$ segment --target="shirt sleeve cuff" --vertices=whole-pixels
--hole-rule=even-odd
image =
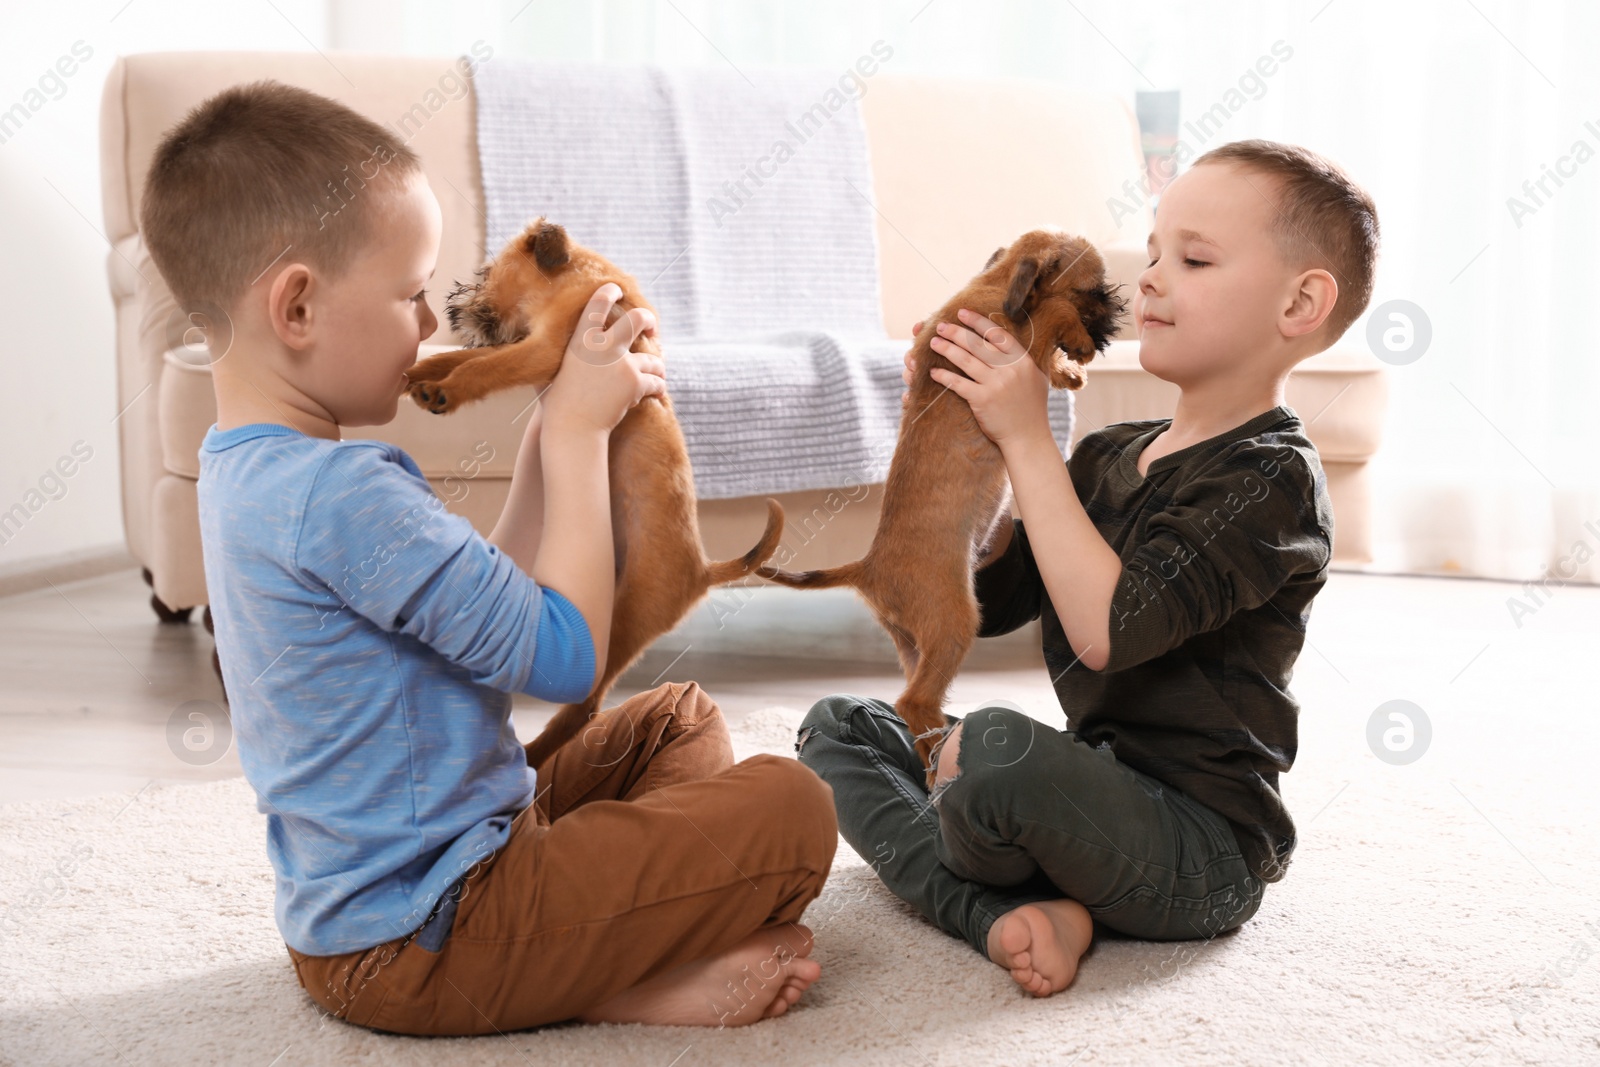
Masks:
[[[541,586],[542,600],[533,660],[522,692],[537,698],[559,703],[576,703],[586,698],[594,687],[596,664],[595,648],[586,620],[570,600],[552,588]]]

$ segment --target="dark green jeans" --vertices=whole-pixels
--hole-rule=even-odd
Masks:
[[[814,704],[798,732],[796,756],[832,787],[840,832],[895,893],[948,933],[964,938],[986,956],[988,930],[998,916],[1026,902],[1067,897],[1081,902],[1098,923],[1129,936],[1154,940],[1209,938],[1245,923],[1260,906],[1265,883],[1250,874],[1228,821],[1185,794],[1118,761],[1109,748],[1094,748],[1072,731],[1056,730],[1004,705],[981,707],[964,719],[955,777],[930,797],[910,733],[889,703],[837,693]]]

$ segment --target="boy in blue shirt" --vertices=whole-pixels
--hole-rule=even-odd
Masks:
[[[242,766],[258,797],[277,883],[276,920],[303,987],[331,1014],[381,1030],[430,1035],[500,1032],[566,1019],[728,1026],[782,1014],[820,974],[799,916],[825,883],[837,839],[830,788],[797,761],[762,756],[735,765],[719,709],[694,683],[666,684],[611,709],[540,767],[530,767],[510,721],[510,692],[566,703],[588,695],[605,660],[615,585],[606,453],[610,431],[635,402],[666,389],[660,359],[628,350],[654,319],[638,308],[601,330],[620,291],[604,285],[591,300],[558,375],[536,407],[518,453],[506,507],[487,540],[445,509],[409,456],[386,442],[341,440],[341,427],[384,424],[394,417],[419,345],[438,325],[423,296],[440,247],[441,213],[415,154],[382,127],[315,93],[268,81],[228,89],[195,108],[157,147],[141,205],[141,227],[153,259],[181,305],[232,323],[232,344],[212,357],[219,417],[202,444],[198,502],[211,610]]]

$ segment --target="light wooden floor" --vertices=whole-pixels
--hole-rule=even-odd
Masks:
[[[1366,746],[1366,718],[1384,700],[1406,698],[1428,709],[1435,730],[1431,757],[1477,779],[1499,767],[1543,771],[1554,796],[1592,811],[1600,807],[1600,776],[1592,772],[1600,719],[1600,586],[1567,586],[1518,629],[1505,604],[1521,588],[1508,583],[1335,572],[1314,605],[1307,642],[1292,687],[1302,701],[1302,751],[1314,745]],[[185,701],[221,699],[210,665],[211,639],[199,623],[159,626],[147,605],[148,591],[133,570],[0,600],[0,803],[144,788],[153,781],[207,780],[241,774],[235,749],[204,765],[180,760],[169,743],[169,723]],[[664,681],[697,680],[735,722],[754,709],[775,705],[804,709],[829,692],[852,692],[894,699],[902,684],[890,644],[850,593],[762,589],[742,602],[721,592],[655,646],[613,691],[610,704]],[[1031,627],[978,645],[953,688],[949,710],[960,715],[988,699],[1012,700],[1047,722],[1062,725]],[[554,708],[519,697],[514,712],[519,737],[532,738]]]

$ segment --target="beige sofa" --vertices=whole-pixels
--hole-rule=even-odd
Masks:
[[[118,58],[104,86],[101,129],[104,220],[114,249],[107,260],[116,313],[123,507],[129,549],[148,571],[158,600],[177,610],[207,603],[195,498],[199,443],[216,414],[205,358],[182,343],[184,322],[143,247],[137,227],[138,205],[149,161],[160,134],[203,98],[233,83],[269,76],[329,95],[384,123],[404,122],[443,210],[443,237],[431,305],[444,323],[440,302],[452,279],[465,278],[485,260],[483,211],[470,92],[432,111],[422,102],[452,64],[452,57],[423,58],[341,53],[190,52],[141,54]],[[930,80],[879,73],[862,99],[877,207],[883,320],[891,336],[909,337],[909,327],[979,268],[996,246],[1037,225],[1054,225],[1083,234],[1102,248],[1116,280],[1131,284],[1143,266],[1149,211],[1115,224],[1106,204],[1141,172],[1137,126],[1129,106],[1113,96],[1077,93],[1039,82]],[[1289,382],[1287,400],[1304,418],[1323,459],[1336,515],[1335,561],[1369,561],[1367,462],[1378,446],[1387,394],[1382,363],[1348,343],[1306,362]],[[452,507],[487,532],[503,503],[520,430],[512,418],[533,399],[531,391],[506,394],[446,419],[404,405],[391,425],[352,434],[385,438],[406,449]],[[787,513],[794,567],[824,566],[857,558],[871,540],[882,486],[844,496],[823,491],[777,494]],[[1078,395],[1074,439],[1112,421],[1171,416],[1177,390],[1140,369],[1131,326],[1090,369],[1088,385]],[[760,498],[702,501],[700,523],[708,554],[725,559],[748,549],[764,524]],[[970,130],[984,130],[997,145],[1021,146],[997,175],[991,154],[962,147]],[[423,354],[449,346],[444,325]]]

